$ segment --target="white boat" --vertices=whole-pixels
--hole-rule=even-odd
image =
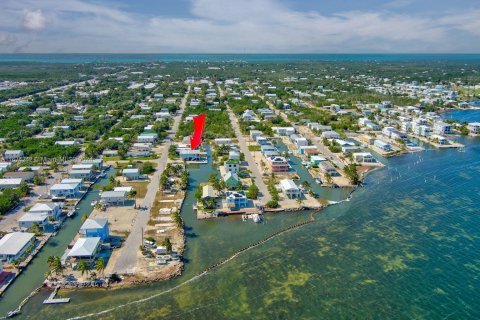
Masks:
[[[242,221],[247,221],[248,220],[248,216],[244,214],[243,216],[242,214]]]
[[[261,216],[258,214],[253,214],[252,216],[252,220],[256,223],[260,223],[262,220]]]
[[[322,184],[321,180],[317,178],[315,181],[317,184]]]
[[[98,202],[99,201],[94,200],[91,202],[91,206],[95,206]]]
[[[197,204],[193,204],[192,207],[195,212],[198,208],[197,209]]]
[[[67,217],[72,217],[75,213],[75,209],[72,209],[67,213]]]

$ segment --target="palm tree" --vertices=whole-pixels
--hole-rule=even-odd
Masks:
[[[297,202],[300,207],[303,203],[304,202],[302,198],[297,198],[296,201]]]
[[[77,268],[81,273],[82,276],[90,270],[90,268],[84,260],[82,260],[78,263]]]
[[[103,274],[103,272],[105,268],[104,260],[101,256],[101,258],[97,259],[95,263],[95,268],[98,273]]]
[[[308,181],[304,181],[302,184],[303,188],[305,188],[305,189],[310,187],[310,183]]]

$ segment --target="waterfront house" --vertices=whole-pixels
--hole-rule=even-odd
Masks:
[[[228,160],[224,162],[224,164],[225,172],[238,173],[240,169],[239,161],[237,160]]]
[[[102,169],[103,167],[103,160],[101,159],[86,159],[88,160],[84,160],[80,163],[89,165],[91,164],[93,165],[92,169],[97,170]]]
[[[14,232],[4,235],[0,240],[0,259],[1,261],[10,263],[14,261],[19,259],[25,252],[35,241],[35,236],[33,233],[19,232]]]
[[[294,134],[290,136],[291,141],[299,148],[303,146],[307,146],[309,143],[307,139],[302,136],[298,134]]]
[[[319,168],[321,172],[326,175],[327,174],[333,177],[334,176],[338,176],[340,175],[333,165],[330,162],[326,161],[322,161],[324,162],[319,163]]]
[[[440,121],[439,122],[435,122],[433,128],[434,133],[438,134],[439,135],[451,134],[452,132],[452,127],[450,124]]]
[[[6,150],[3,157],[5,161],[17,161],[23,159],[24,155],[23,151],[21,150]]]
[[[122,191],[103,191],[101,194],[100,198],[100,202],[104,205],[117,205],[121,204],[124,205],[125,203],[126,197],[126,193]]]
[[[216,198],[216,194],[212,186],[207,184],[208,185],[204,185],[202,189],[202,199],[206,200],[207,199],[211,199]]]
[[[44,213],[37,213],[27,212],[21,216],[18,220],[19,227],[22,228],[28,229],[33,227],[34,225],[38,225],[39,229],[46,230],[46,228],[49,224],[49,218],[48,214]]]
[[[77,170],[72,170],[69,172],[69,176],[74,179],[78,179],[91,180],[93,176],[93,171],[89,169],[81,169]]]
[[[84,189],[84,183],[82,178],[69,178],[65,179],[62,179],[60,183],[63,184],[69,184],[78,186],[78,188],[80,191],[83,187]]]
[[[88,163],[90,164],[85,164],[81,163],[83,164],[76,164],[72,165],[71,170],[92,170],[94,166],[94,164]]]
[[[182,160],[189,161],[206,161],[207,159],[207,153],[202,151],[187,149],[180,149],[179,152],[179,154]]]
[[[469,123],[467,127],[470,133],[475,134],[480,134],[480,123],[478,122],[472,122],[474,123]]]
[[[302,197],[302,192],[298,186],[297,186],[293,180],[289,179],[284,179],[280,181],[280,187],[284,195],[290,199],[297,199]]]
[[[46,214],[46,215],[55,219],[57,219],[61,216],[62,206],[58,203],[51,202],[48,202],[44,203],[37,203],[27,212],[36,214],[39,213]]]
[[[266,138],[262,136],[257,136],[256,139],[256,143],[261,146],[263,145],[267,145],[270,144],[270,143],[267,138]]]
[[[232,210],[237,210],[239,209],[248,207],[249,202],[244,192],[242,191],[227,191],[226,194],[226,206]]]
[[[440,135],[434,134],[429,137],[430,140],[439,144],[444,145],[449,144],[448,139]]]
[[[135,180],[139,180],[141,176],[138,168],[125,168],[127,169],[123,169],[122,174],[125,180],[130,181]]]
[[[224,181],[227,188],[230,189],[237,187],[240,182],[240,180],[237,174],[236,173],[228,172],[223,176],[223,181]]]
[[[371,153],[367,152],[360,152],[358,153],[353,153],[353,157],[355,161],[355,162],[362,163],[375,163],[376,161],[376,160]]]
[[[54,198],[74,198],[78,196],[79,196],[80,192],[79,191],[79,185],[77,184],[55,184],[50,188],[49,193],[49,195]]]
[[[85,238],[78,238],[71,250],[69,251],[68,256],[70,258],[81,260],[91,263],[95,260],[97,256],[100,249],[101,243],[101,237],[87,237]]]
[[[99,237],[104,243],[109,237],[109,231],[108,220],[103,218],[87,218],[82,225],[79,232],[82,237]]]
[[[272,157],[267,157],[267,163],[268,167],[272,173],[284,173],[289,171],[289,167],[288,162],[285,157],[277,156],[270,156]]]
[[[374,146],[375,146],[386,152],[390,152],[393,151],[391,145],[386,142],[382,140],[376,139],[374,142]]]
[[[319,153],[318,147],[316,146],[301,146],[300,148],[299,146],[298,153],[301,154],[315,155]]]
[[[0,190],[8,189],[12,189],[20,187],[23,181],[21,178],[16,178],[18,179],[0,179]]]

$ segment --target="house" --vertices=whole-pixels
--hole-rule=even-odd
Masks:
[[[123,192],[127,195],[131,193],[134,189],[133,187],[129,186],[124,187],[124,186],[122,187],[114,187],[113,191],[119,192]]]
[[[324,161],[319,164],[319,168],[323,173],[323,174],[327,175],[327,174],[333,177],[334,176],[338,176],[340,175],[333,165],[329,162],[328,161]]]
[[[272,130],[277,134],[281,136],[290,136],[294,134],[295,134],[296,131],[295,128],[291,127],[272,127]]]
[[[101,241],[101,237],[87,237],[85,238],[81,238],[77,239],[77,240],[72,248],[68,253],[68,257],[71,258],[82,260],[89,262],[93,262],[96,258],[100,249]]]
[[[72,164],[71,170],[92,170],[94,166],[94,164],[74,164],[73,166]]]
[[[480,134],[480,123],[476,122],[472,123],[469,123],[467,127],[470,133],[475,134]]]
[[[80,235],[85,238],[92,237],[99,237],[104,243],[109,237],[109,231],[108,220],[103,218],[97,218],[93,219],[88,217],[82,225],[79,231]]]
[[[70,146],[74,146],[80,144],[76,141],[57,141],[56,140],[55,145],[65,146],[64,147]]]
[[[81,170],[72,170],[69,172],[69,176],[74,179],[78,179],[91,180],[93,176],[93,171],[89,169],[85,169]]]
[[[246,121],[250,121],[254,119],[255,117],[255,116],[254,112],[248,109],[244,111],[241,117],[242,117],[242,119]]]
[[[239,209],[248,207],[249,202],[244,192],[242,191],[227,191],[226,194],[226,206],[232,210],[237,210]]]
[[[267,157],[267,164],[269,168],[272,173],[282,173],[287,172],[289,171],[289,167],[288,162],[285,157],[277,156],[270,156],[272,157]]]
[[[6,150],[3,157],[5,161],[17,161],[23,159],[24,155],[23,151],[21,150]]]
[[[202,199],[216,198],[216,194],[212,186],[210,185],[204,185],[202,189]]]
[[[127,169],[123,169],[122,174],[125,180],[130,181],[135,180],[139,180],[141,176],[138,168],[125,168]]]
[[[33,233],[19,232],[15,232],[4,235],[0,240],[0,259],[1,261],[10,263],[14,261],[19,259],[25,252],[35,241],[35,237]]]
[[[118,155],[118,150],[105,150],[102,152],[102,156],[109,157],[113,157]]]
[[[390,144],[387,143],[382,140],[376,139],[374,142],[374,146],[378,147],[379,148],[384,151],[389,152],[393,151],[393,150]]]
[[[439,121],[441,122],[435,122],[433,128],[434,133],[438,134],[439,135],[451,134],[452,132],[452,127],[450,124],[443,122]]]
[[[444,136],[434,134],[429,137],[432,141],[442,145],[445,145],[449,143],[447,138],[443,137]]]
[[[81,190],[84,186],[83,179],[81,178],[68,178],[66,179],[62,179],[60,183],[62,184],[66,184],[77,185],[79,190]]]
[[[35,225],[39,225],[37,226],[44,231],[49,224],[49,218],[48,214],[40,212],[38,213],[26,212],[25,214],[18,219],[19,227],[22,228],[28,229],[33,227]]]
[[[340,135],[337,132],[333,131],[323,131],[321,135],[322,138],[331,139],[340,139]]]
[[[346,144],[342,146],[341,149],[343,153],[351,153],[360,149],[360,147],[355,145]]]
[[[214,139],[215,144],[220,145],[228,145],[232,144],[232,142],[230,138],[218,138]]]
[[[78,196],[79,194],[79,185],[77,184],[55,184],[50,188],[49,193],[49,195],[54,198],[74,198]]]
[[[257,136],[256,139],[256,143],[261,146],[263,145],[267,145],[270,144],[270,143],[267,138],[266,138],[262,136]]]
[[[187,149],[180,149],[179,152],[179,154],[182,160],[189,161],[206,161],[207,159],[207,153],[205,152],[195,150]]]
[[[235,160],[240,161],[240,152],[237,150],[232,150],[228,152],[230,153],[229,154],[228,159],[231,160]]]
[[[152,145],[149,143],[134,143],[130,149],[127,153],[127,156],[132,157],[143,157],[150,156],[152,152]]]
[[[357,153],[353,153],[353,157],[355,162],[362,163],[375,163],[376,161],[376,160],[371,153],[367,152],[361,152]]]
[[[236,173],[228,172],[223,176],[223,181],[224,181],[227,188],[230,189],[237,187],[240,182],[240,180],[237,174]]]
[[[34,182],[33,181],[35,174],[33,171],[27,171],[23,172],[8,172],[3,175],[3,178],[8,179],[22,179],[22,181],[30,182]]]
[[[310,158],[310,163],[314,165],[318,165],[322,162],[327,160],[326,159],[320,156],[316,155],[312,155]]]
[[[140,143],[152,143],[152,144],[156,143],[156,142],[158,138],[158,134],[156,133],[141,133],[137,138],[137,142]]]
[[[313,154],[315,155],[319,153],[318,147],[316,146],[301,146],[300,148],[299,146],[298,153],[301,154],[308,154],[312,155]]]
[[[100,202],[104,205],[117,205],[121,204],[123,205],[125,204],[126,196],[125,192],[121,191],[104,191],[103,193],[102,191],[100,198]]]
[[[22,179],[18,178],[16,179],[0,179],[0,190],[8,189],[12,189],[20,187],[23,181]]]
[[[45,214],[49,217],[54,217],[52,218],[57,219],[60,217],[62,210],[62,206],[58,203],[50,202],[46,202],[48,203],[37,203],[27,212],[32,213],[40,213]]]
[[[250,137],[253,141],[257,141],[256,140],[257,137],[262,135],[262,132],[258,130],[250,130],[249,135],[250,133]]]
[[[226,172],[237,173],[239,172],[240,168],[239,161],[237,160],[228,160],[224,162],[224,167]]]
[[[309,145],[309,143],[307,139],[302,136],[297,134],[294,134],[290,136],[291,141],[298,147],[296,148],[300,148],[300,147]]]
[[[289,179],[284,179],[280,181],[280,187],[285,196],[289,198],[290,199],[297,199],[302,197],[302,192],[299,187],[295,184],[293,180]]]
[[[103,160],[101,159],[86,159],[88,160],[84,160],[80,163],[84,164],[91,165],[89,164],[93,165],[92,169],[94,169],[98,170],[102,168],[103,168]]]

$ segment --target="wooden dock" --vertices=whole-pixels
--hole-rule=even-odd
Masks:
[[[43,301],[43,304],[59,304],[66,303],[70,302],[70,298],[55,298],[56,295],[58,291],[59,287],[56,287],[55,289],[46,300]]]

